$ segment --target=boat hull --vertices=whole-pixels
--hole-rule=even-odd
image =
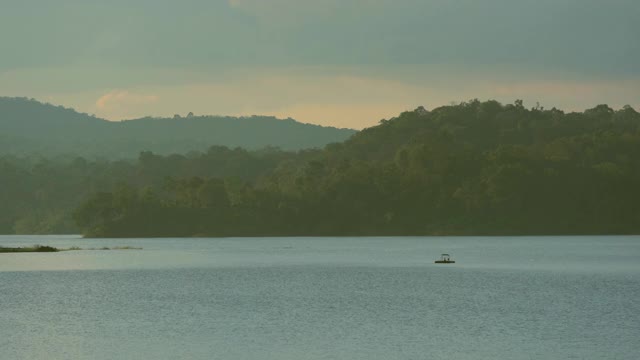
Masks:
[[[437,264],[452,264],[456,262],[454,261],[448,261],[438,260],[434,262]]]

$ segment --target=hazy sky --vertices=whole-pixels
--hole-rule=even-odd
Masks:
[[[113,120],[151,115],[162,116],[185,113],[239,115],[268,114],[326,125],[361,128],[420,105],[430,108],[460,100],[494,98],[506,103],[521,98],[527,103],[580,111],[604,102],[616,108],[628,104],[640,109],[640,0],[299,0],[55,0],[0,0],[0,96],[24,96],[70,107]]]

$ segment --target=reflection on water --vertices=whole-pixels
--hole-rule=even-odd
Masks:
[[[418,238],[103,239],[88,240],[77,237],[26,237],[0,236],[0,246],[49,245],[59,247],[136,246],[144,250],[80,251],[46,254],[0,254],[0,358],[15,359],[421,359],[425,358],[486,359],[539,359],[562,358],[597,359],[635,359],[640,350],[640,304],[640,237]],[[436,266],[432,261],[445,251],[456,259],[456,265]]]

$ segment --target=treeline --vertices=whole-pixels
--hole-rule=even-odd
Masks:
[[[640,234],[640,114],[628,106],[616,111],[603,104],[581,113],[565,113],[559,109],[525,108],[521,100],[507,106],[494,101],[482,102],[475,100],[430,111],[419,108],[356,134],[344,143],[329,145],[322,152],[292,156],[267,169],[252,181],[235,177],[202,174],[192,177],[171,176],[161,183],[147,182],[92,194],[73,214],[84,235],[116,237],[133,236],[148,237],[163,236],[412,235],[447,234],[492,235],[581,234]]]
[[[165,155],[195,151],[203,151],[213,144],[232,148],[241,147],[250,150],[256,150],[271,146],[293,151],[310,148],[321,148],[330,143],[344,141],[357,131],[301,123],[291,119],[279,119],[267,116],[231,117],[188,114],[184,116],[176,115],[171,118],[144,118],[117,122],[109,121],[59,106],[41,103],[33,99],[0,97],[0,154],[10,154],[18,156],[55,156],[66,155],[110,159],[135,158],[139,152],[144,150]]]
[[[206,153],[192,152],[185,155],[162,156],[147,151],[140,154],[137,160],[89,160],[81,157],[75,158],[54,157],[50,158],[0,156],[0,234],[65,234],[81,232],[72,217],[72,212],[91,194],[104,191],[111,191],[123,186],[141,187],[145,186],[160,187],[168,177],[182,178],[198,177],[209,178],[216,177],[235,178],[246,183],[253,183],[262,176],[272,171],[281,164],[289,162],[301,162],[317,154],[319,150],[308,150],[297,152],[288,152],[275,148],[267,148],[257,151],[248,151],[239,148],[233,149],[221,146],[211,146]]]

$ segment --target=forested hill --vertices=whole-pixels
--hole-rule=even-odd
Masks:
[[[356,131],[300,123],[290,119],[282,120],[271,117],[257,116],[236,118],[232,117],[187,115],[183,117],[165,118],[147,118],[118,122],[111,122],[61,107],[22,98],[0,98],[0,154],[26,155],[31,154],[118,158],[135,158],[142,151],[151,151],[159,154],[186,153],[193,150],[204,151],[212,145],[258,149],[266,147],[279,147],[286,150],[293,150],[322,147],[329,143],[340,142],[353,135]]]
[[[640,114],[628,106],[616,111],[604,105],[578,113],[566,113],[557,109],[525,108],[521,101],[506,105],[493,101],[473,101],[428,111],[420,108],[360,132],[343,143],[329,145],[323,151],[292,156],[252,182],[220,177],[171,178],[162,186],[121,186],[112,191],[96,192],[75,210],[75,220],[86,236],[160,236],[377,235],[482,234],[505,235],[562,234],[640,234]]]

